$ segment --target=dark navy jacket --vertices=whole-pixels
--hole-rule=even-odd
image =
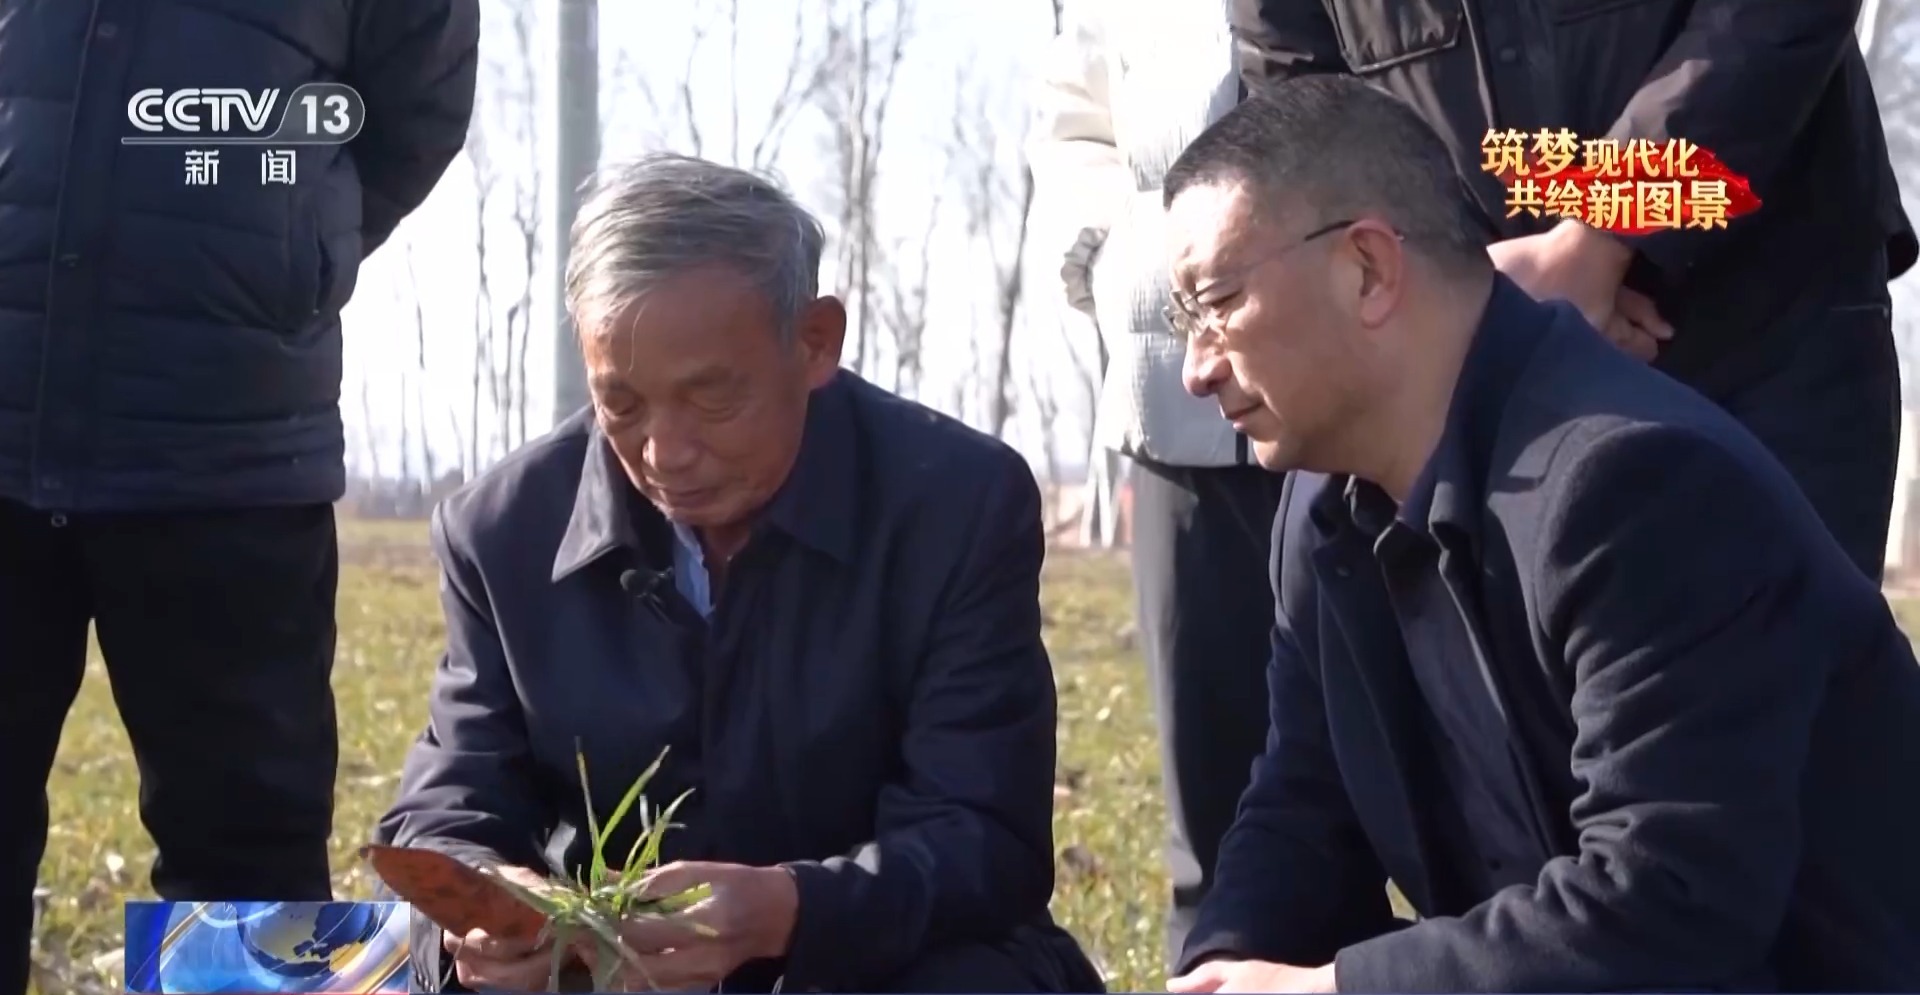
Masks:
[[[1273,729],[1182,960],[1235,954],[1311,966],[1335,962],[1341,992],[1731,990],[1920,991],[1920,794],[1920,667],[1881,595],[1828,536],[1784,469],[1711,402],[1610,347],[1568,307],[1537,304],[1501,278],[1454,397],[1426,517],[1443,550],[1438,569],[1473,630],[1478,669],[1504,708],[1543,863],[1536,880],[1485,895],[1457,870],[1477,857],[1441,825],[1440,777],[1419,716],[1420,700],[1378,566],[1341,496],[1345,478],[1295,474],[1275,527],[1276,636],[1269,678]],[[1383,884],[1391,877],[1425,921],[1409,926],[1392,918]]]
[[[0,4],[0,498],[63,510],[138,510],[328,502],[344,492],[339,311],[353,292],[358,266],[427,195],[464,143],[476,83],[477,0],[27,0]],[[127,146],[129,98],[144,88],[277,88],[281,108],[294,88],[311,80],[354,86],[366,103],[366,126],[348,147],[300,146],[292,185],[263,183],[258,147],[220,147],[220,174],[214,186],[189,186],[181,146]]]
[[[793,947],[787,963],[754,965],[726,987],[763,991],[784,971],[786,990],[885,990],[886,980],[947,945],[1008,945],[1045,991],[1098,988],[1098,978],[1046,912],[1053,885],[1052,803],[1057,701],[1037,603],[1044,548],[1039,490],[1023,458],[1001,443],[847,374],[814,394],[799,460],[746,547],[732,560],[709,623],[661,575],[670,567],[674,539],[663,516],[634,491],[592,420],[583,413],[446,500],[434,517],[449,643],[434,685],[427,729],[407,759],[398,801],[379,828],[382,839],[575,875],[592,857],[574,759],[577,740],[588,760],[598,816],[607,814],[642,770],[670,747],[648,799],[657,807],[691,788],[663,857],[793,867],[801,903]],[[626,854],[639,824],[629,819],[608,852]],[[425,958],[438,957],[431,934],[415,943]]]

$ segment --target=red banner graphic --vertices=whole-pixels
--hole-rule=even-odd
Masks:
[[[1528,131],[1490,130],[1482,140],[1483,169],[1507,186],[1507,216],[1565,218],[1621,234],[1642,235],[1671,230],[1715,230],[1761,206],[1747,179],[1731,170],[1709,150],[1683,139],[1653,140],[1582,139],[1567,129]]]

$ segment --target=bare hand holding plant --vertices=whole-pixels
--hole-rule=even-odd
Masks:
[[[672,917],[632,920],[621,925],[622,938],[638,957],[623,970],[622,980],[630,990],[709,991],[748,961],[781,957],[788,952],[798,910],[797,888],[791,874],[781,867],[754,867],[723,863],[681,862],[663,867],[647,875],[646,894],[683,894],[703,887],[711,892],[707,898]]]
[[[535,950],[544,951],[548,965],[544,990],[558,991],[561,974],[573,954],[592,969],[594,991],[614,991],[616,982],[637,979],[638,987],[627,990],[658,990],[660,986],[646,979],[639,952],[627,943],[623,934],[646,924],[673,921],[680,936],[706,937],[713,931],[701,921],[674,915],[708,900],[715,890],[706,883],[694,883],[677,891],[651,884],[648,871],[658,865],[661,845],[673,815],[687,795],[683,794],[656,817],[641,795],[665,759],[665,751],[629,788],[603,826],[594,815],[584,753],[576,752],[577,762],[593,846],[592,862],[577,881],[529,881],[511,869],[493,869],[489,873],[515,896],[547,917]],[[610,865],[604,856],[608,839],[637,803],[642,828],[620,869]],[[512,985],[517,990],[529,990],[540,985]],[[526,952],[515,950],[509,953],[523,961]]]
[[[482,929],[474,929],[463,935],[443,930],[443,947],[453,958],[456,977],[463,987],[475,991],[534,991],[551,982],[553,955],[546,940],[531,941],[492,936]],[[540,873],[524,867],[505,866],[493,869],[492,873],[534,891],[547,892],[552,886]]]

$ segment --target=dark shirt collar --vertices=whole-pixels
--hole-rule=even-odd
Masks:
[[[1420,536],[1430,536],[1437,521],[1433,509],[1436,491],[1439,486],[1440,468],[1450,462],[1438,449],[1416,478],[1406,500],[1397,505],[1386,491],[1374,483],[1355,477],[1347,478],[1343,497],[1354,524],[1369,538],[1378,539],[1396,524]]]
[[[1484,487],[1480,466],[1498,434],[1501,418],[1520,371],[1545,332],[1552,315],[1502,275],[1496,274],[1489,299],[1462,365],[1436,447],[1412,485],[1406,500],[1394,512],[1391,498],[1375,484],[1350,477],[1344,487],[1329,490],[1352,522],[1370,536],[1376,536],[1396,519],[1419,533],[1431,535],[1436,526],[1452,526],[1471,536],[1477,535]]]
[[[834,380],[811,395],[800,450],[788,477],[762,512],[761,527],[773,527],[799,542],[843,562],[851,558],[856,514],[855,468],[857,437],[848,373],[842,372]],[[649,552],[641,535],[671,535],[658,511],[637,493],[596,421],[589,426],[587,449],[571,516],[556,553],[551,577],[556,582],[617,549]]]

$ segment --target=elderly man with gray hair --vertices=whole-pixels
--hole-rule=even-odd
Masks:
[[[613,811],[624,789],[665,753],[647,792],[655,805],[690,791],[665,842],[662,892],[708,883],[711,896],[675,922],[630,925],[631,991],[1095,992],[1103,983],[1074,940],[1050,920],[1056,696],[1037,603],[1043,539],[1038,487],[1025,461],[1007,446],[840,369],[846,310],[816,286],[824,235],[817,221],[768,180],[687,156],[656,155],[607,171],[575,224],[567,289],[588,373],[592,405],[444,502],[432,521],[449,640],[434,682],[427,726],[409,755],[398,801],[379,826],[382,841],[432,848],[523,880],[577,874],[594,860],[590,826]],[[432,990],[534,990],[546,985],[552,951],[477,933],[453,936],[424,923],[414,942],[416,985]],[[640,822],[625,819],[605,852],[627,854]],[[592,771],[593,798],[582,800],[576,748]]]

